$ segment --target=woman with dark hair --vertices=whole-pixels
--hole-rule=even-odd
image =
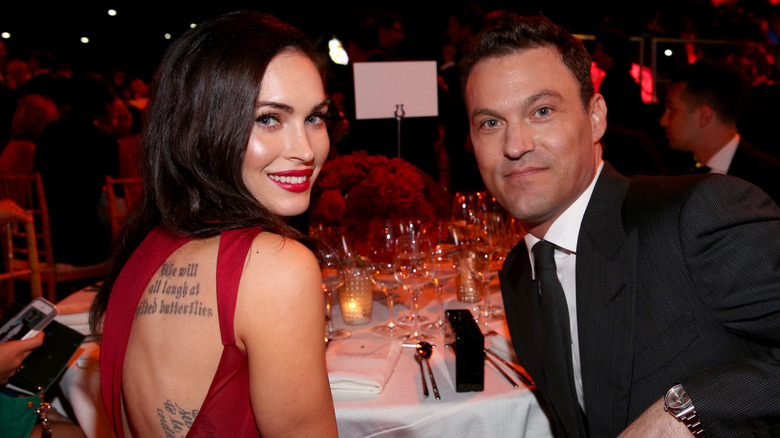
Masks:
[[[328,109],[316,49],[300,31],[271,16],[256,12],[235,12],[217,18],[189,30],[167,50],[153,80],[140,152],[144,196],[116,245],[111,268],[92,306],[91,325],[96,334],[102,328],[101,353],[102,392],[109,418],[118,436],[164,436],[170,433],[191,436],[337,436],[336,423],[325,363],[324,304],[316,246],[284,221],[308,208],[311,186],[328,154],[329,140],[324,119]]]

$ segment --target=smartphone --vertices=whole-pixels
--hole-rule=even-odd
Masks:
[[[13,340],[18,340],[27,339],[35,336],[42,330],[57,316],[58,312],[57,308],[50,302],[42,298],[35,298],[4,325],[0,329],[0,344]]]

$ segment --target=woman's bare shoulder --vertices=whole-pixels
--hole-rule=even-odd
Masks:
[[[288,338],[291,324],[299,324],[290,315],[311,315],[324,316],[323,308],[324,304],[321,271],[317,260],[313,253],[301,243],[294,240],[270,233],[261,233],[255,239],[246,260],[240,284],[235,319],[236,334],[240,348],[253,334],[260,333],[287,332]],[[307,333],[298,327],[295,331],[297,335]],[[307,318],[309,322],[319,325],[311,318]]]
[[[264,232],[258,235],[253,243],[247,256],[241,281],[243,290],[250,291],[258,298],[263,299],[267,298],[274,299],[280,295],[284,295],[288,299],[304,298],[314,289],[321,293],[321,273],[319,264],[314,254],[303,244],[293,239],[283,237],[276,234]],[[265,297],[268,293],[272,297]]]
[[[310,249],[301,243],[294,239],[284,237],[280,235],[268,232],[264,232],[257,235],[252,245],[247,258],[247,266],[258,267],[258,265],[267,266],[275,266],[276,268],[297,270],[301,269],[316,268],[319,272],[319,265],[316,258]]]

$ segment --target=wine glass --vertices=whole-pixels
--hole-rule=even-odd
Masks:
[[[421,234],[423,230],[426,221],[422,218],[416,217],[406,217],[404,218],[399,218],[393,220],[398,236],[406,235]]]
[[[397,281],[408,288],[411,294],[412,300],[411,310],[412,314],[412,333],[404,338],[410,343],[418,343],[424,341],[433,342],[433,337],[420,333],[418,316],[419,310],[418,297],[425,285],[433,279],[433,256],[429,240],[417,235],[400,236],[396,241],[395,268],[395,276]]]
[[[428,324],[423,328],[423,332],[434,334],[445,334],[450,332],[445,320],[443,298],[442,293],[444,284],[457,275],[456,253],[461,243],[458,231],[451,222],[439,221],[424,227],[423,236],[428,238],[433,248],[434,272],[433,280],[436,287],[437,298],[440,311],[436,320]]]
[[[393,220],[378,220],[370,222],[367,238],[369,250],[368,255],[368,260],[371,266],[371,279],[382,291],[385,295],[387,300],[388,318],[386,323],[376,326],[372,330],[380,335],[391,337],[405,335],[409,332],[394,321],[393,312],[394,296],[399,286],[398,282],[395,278],[395,267],[394,263],[396,234],[398,234]]]
[[[475,226],[473,238],[473,246],[476,257],[473,267],[474,273],[484,283],[483,303],[474,309],[478,315],[477,319],[482,323],[486,324],[491,321],[503,319],[498,307],[490,304],[489,282],[497,275],[508,252],[507,243],[509,239],[501,214],[492,212],[480,212],[475,215]]]
[[[479,191],[459,191],[454,194],[452,200],[452,209],[451,218],[452,222],[464,237],[470,237],[471,226],[474,222],[474,215],[481,209],[481,196]]]
[[[324,255],[322,264],[323,290],[325,294],[326,321],[325,338],[330,341],[349,338],[352,332],[334,327],[332,313],[334,292],[344,281],[344,270],[354,265],[353,253],[347,237],[345,228],[341,227],[319,226],[310,233],[326,245],[328,250]]]
[[[423,218],[415,217],[394,218],[394,225],[396,236],[396,238],[402,236],[417,236],[421,235],[426,221]],[[416,316],[410,312],[409,314],[402,316],[398,318],[399,323],[403,325],[413,325],[413,318],[417,318],[417,323],[423,323],[428,321],[427,317],[418,314]]]

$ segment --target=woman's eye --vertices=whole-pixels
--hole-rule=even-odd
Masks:
[[[275,116],[270,114],[265,114],[267,115],[262,115],[256,118],[256,122],[261,125],[264,126],[273,126],[279,124],[278,120]]]
[[[306,120],[307,125],[308,124],[320,124],[325,122],[327,118],[328,114],[326,113],[317,113],[310,115]]]

